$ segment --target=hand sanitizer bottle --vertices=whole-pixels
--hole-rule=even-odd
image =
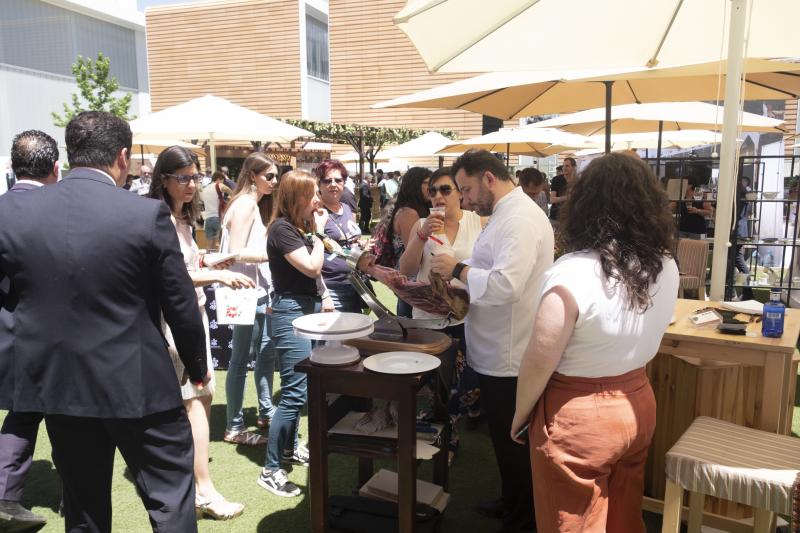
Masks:
[[[782,336],[784,327],[785,307],[781,300],[781,288],[773,288],[770,293],[770,298],[768,302],[764,304],[763,308],[762,323],[762,335],[765,337],[771,337],[778,338]]]

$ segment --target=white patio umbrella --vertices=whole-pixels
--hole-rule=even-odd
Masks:
[[[383,151],[382,155],[388,158],[412,158],[438,156],[440,151],[457,143],[437,132],[428,132],[423,135],[405,143],[390,148]]]
[[[728,227],[732,229],[732,210],[725,207],[732,204],[737,171],[736,118],[740,105],[745,58],[800,57],[800,35],[794,29],[797,0],[665,0],[647,3],[645,9],[638,0],[508,0],[494,5],[492,10],[481,9],[481,0],[409,0],[394,21],[412,40],[431,71],[476,72],[504,69],[520,70],[551,67],[578,68],[586,65],[648,67],[659,65],[680,65],[692,62],[726,60],[725,101],[718,195],[715,240],[710,297],[721,301],[727,268]],[[442,19],[460,30],[455,38],[441,39],[436,29]],[[612,106],[612,83],[606,82],[606,109]],[[569,33],[579,38],[565,38],[562,27],[569,24]],[[553,42],[560,44],[553,54],[542,54],[541,50],[551,50]],[[619,21],[624,21],[624,31],[616,31]],[[607,111],[607,126],[611,112]],[[607,136],[606,151],[610,148]]]
[[[313,137],[312,133],[235,104],[225,99],[211,95],[207,95],[133,120],[130,125],[134,135],[145,135],[157,138],[165,137],[189,140],[208,140],[210,147],[212,168],[216,168],[215,141],[258,141],[282,143],[288,143],[300,137]]]
[[[740,3],[726,0],[661,0],[643,3],[639,0],[508,0],[493,3],[490,10],[484,0],[407,0],[405,7],[393,17],[397,27],[407,34],[431,72],[475,72],[570,68],[591,65],[602,67],[673,65],[717,60],[728,55],[728,29]],[[796,0],[754,0],[748,6],[749,22],[748,57],[800,57],[800,40],[796,30],[798,7]],[[459,30],[441,39],[442,21]]]
[[[664,131],[683,130],[716,129],[721,125],[724,107],[702,102],[663,102],[619,105],[611,107],[611,125],[613,134],[648,132],[660,130]],[[605,133],[605,108],[596,108],[564,115],[532,124],[528,127],[542,127],[555,128],[587,136],[592,136]],[[739,122],[742,131],[785,133],[780,127],[784,121],[746,112],[742,112]]]
[[[144,154],[158,155],[167,148],[175,145],[187,148],[197,155],[205,155],[204,149],[200,146],[182,141],[165,139],[157,139],[134,135],[133,140],[134,151],[138,150],[143,163],[144,161]]]
[[[663,131],[660,136],[658,131],[631,133],[613,134],[611,138],[612,142],[612,151],[618,151],[636,149],[649,149],[668,148],[679,148],[684,149],[704,145],[719,144],[722,137],[720,133],[709,130],[681,130],[677,131]],[[589,141],[596,144],[596,147],[584,149],[576,152],[576,156],[590,155],[603,152],[604,135],[588,136]]]
[[[511,154],[533,155],[539,157],[545,157],[568,150],[594,147],[593,143],[589,142],[585,137],[553,129],[539,128],[505,128],[495,132],[458,142],[447,147],[440,151],[439,154],[458,153],[471,149],[477,148],[506,153],[507,157]]]
[[[678,130],[719,129],[724,112],[723,107],[701,102],[662,102],[658,103],[628,104],[611,107],[612,151],[614,151],[614,134]],[[602,107],[565,115],[535,123],[528,127],[549,127],[589,136],[595,136],[606,132],[606,109]],[[742,131],[784,133],[780,126],[784,121],[750,113],[741,112],[738,122]],[[656,173],[660,168],[661,144],[657,143],[651,147],[657,149]]]

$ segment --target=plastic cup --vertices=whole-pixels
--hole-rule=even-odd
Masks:
[[[438,207],[431,207],[429,216],[435,216],[441,219],[443,223],[444,223],[445,213],[445,206],[440,206]],[[436,235],[440,235],[445,234],[444,224],[440,227],[442,228],[435,232]]]

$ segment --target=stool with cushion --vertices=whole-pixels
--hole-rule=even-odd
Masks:
[[[704,495],[707,495],[755,507],[754,533],[772,531],[775,513],[791,515],[793,485],[800,470],[800,439],[745,427],[708,417],[697,417],[666,455],[666,474],[667,478],[662,533],[679,533],[683,491],[690,491],[689,533],[699,532],[703,514]]]

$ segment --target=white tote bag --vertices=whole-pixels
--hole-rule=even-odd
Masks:
[[[219,286],[215,289],[215,293],[217,308],[217,323],[223,325],[254,325],[258,298],[258,292],[256,288],[234,289],[223,286]]]
[[[233,289],[219,285],[215,289],[217,323],[221,325],[253,325],[255,321],[256,309],[258,304],[259,294],[258,288]],[[227,226],[227,216],[223,225],[220,246],[220,253],[228,253],[229,237]],[[258,287],[258,269],[256,269],[256,286]]]

